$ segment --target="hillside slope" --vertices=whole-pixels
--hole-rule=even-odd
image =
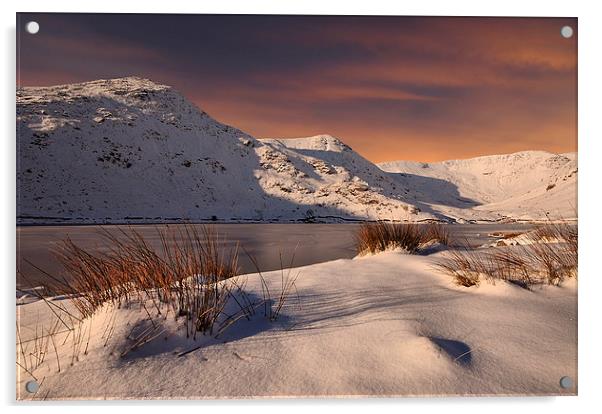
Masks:
[[[296,201],[304,205],[314,204],[318,207],[331,206],[341,211],[352,212],[354,216],[370,219],[384,219],[384,218],[417,220],[434,217],[427,214],[420,214],[417,208],[404,202],[408,197],[410,190],[399,185],[391,175],[385,173],[375,165],[362,157],[338,139],[328,135],[321,135],[313,137],[289,139],[260,139],[265,146],[257,150],[262,162],[272,162],[267,167],[268,171],[277,171],[276,175],[264,173],[259,175],[265,189],[283,189],[288,193],[300,193],[294,195]],[[282,180],[290,181],[292,188],[283,188]]]
[[[412,201],[424,210],[449,217],[460,219],[498,220],[508,218],[528,220],[557,219],[576,219],[577,203],[577,153],[555,154],[542,151],[525,151],[512,154],[487,156],[461,160],[453,160],[436,163],[425,163],[406,161],[400,161],[378,164],[383,170],[392,173],[399,184],[413,189]]]
[[[395,184],[374,166],[354,171],[354,164],[333,165],[314,154],[301,155],[274,141],[260,141],[237,129],[217,122],[169,87],[138,78],[131,77],[58,86],[19,89],[17,93],[17,223],[81,223],[149,222],[216,219],[222,221],[255,220],[301,220],[315,217],[329,220],[377,218],[403,220],[430,218],[394,194]],[[374,174],[383,175],[383,187],[376,187]],[[308,142],[324,140],[335,142],[334,137],[310,138]],[[352,158],[362,158],[346,150]]]

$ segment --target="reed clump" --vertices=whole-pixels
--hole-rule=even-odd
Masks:
[[[363,223],[355,234],[356,248],[358,254],[362,254],[375,253],[391,249],[400,248],[410,253],[417,253],[422,246],[429,242],[437,242],[446,245],[450,245],[450,235],[448,230],[442,225],[437,223],[421,224],[408,224],[384,222],[378,222],[374,223]]]
[[[219,236],[213,227],[180,226],[176,231],[158,230],[160,248],[154,248],[136,229],[100,230],[106,251],[93,253],[79,246],[69,239],[62,242],[54,252],[70,276],[69,280],[53,277],[45,289],[53,295],[70,295],[71,301],[84,318],[90,316],[107,303],[124,306],[137,299],[141,302],[150,300],[160,314],[166,306],[172,309],[177,317],[182,317],[186,322],[187,334],[194,336],[196,332],[212,333],[215,325],[235,287],[228,280],[238,275],[238,246],[226,252],[220,245]]]
[[[577,277],[578,251],[578,234],[577,227],[568,224],[560,223],[541,226],[529,233],[525,244],[521,245],[485,250],[474,250],[467,248],[452,251],[443,259],[436,264],[439,269],[453,277],[456,284],[467,287],[478,285],[484,279],[493,282],[500,280],[508,281],[525,288],[540,284],[558,285],[568,278]]]

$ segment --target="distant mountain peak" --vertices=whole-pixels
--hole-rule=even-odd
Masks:
[[[395,174],[400,183],[414,190],[416,202],[432,206],[447,216],[480,219],[486,217],[508,217],[525,220],[555,218],[569,219],[576,218],[577,192],[577,160],[576,153],[557,154],[539,150],[528,150],[509,154],[487,155],[473,158],[427,163],[408,161],[395,161],[378,164],[384,171]]]

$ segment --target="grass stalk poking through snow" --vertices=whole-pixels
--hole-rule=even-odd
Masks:
[[[280,261],[281,283],[277,301],[275,301],[270,290],[270,286],[261,271],[257,261],[251,254],[245,251],[251,262],[254,266],[260,279],[263,298],[262,302],[264,309],[264,316],[271,321],[277,321],[284,306],[293,292],[293,289],[296,293],[296,282],[300,274],[300,273],[292,274],[296,250],[296,248],[291,258],[291,260],[285,275],[285,270],[282,259],[282,254],[280,251]],[[299,297],[297,293],[297,299],[299,302]]]

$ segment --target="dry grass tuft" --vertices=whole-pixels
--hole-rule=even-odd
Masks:
[[[222,282],[238,274],[238,248],[224,254],[219,247],[219,238],[213,227],[203,227],[183,226],[172,232],[158,230],[161,247],[157,252],[135,229],[112,231],[104,229],[100,231],[107,249],[106,253],[92,253],[78,246],[69,239],[65,240],[56,251],[57,256],[71,277],[69,282],[53,277],[51,282],[46,288],[53,295],[70,295],[73,303],[83,317],[88,317],[105,304],[126,305],[133,299],[152,299],[159,313],[161,303],[170,305],[178,317],[185,317],[188,335],[195,335],[195,331],[212,333],[214,324],[223,310],[231,291],[231,285]]]
[[[563,281],[568,278],[577,276],[577,244],[578,236],[576,227],[566,224],[551,224],[540,227],[531,233],[531,243],[526,245],[483,251],[466,249],[451,251],[448,256],[437,263],[437,267],[454,278],[455,282],[459,285],[467,287],[477,285],[481,279],[509,281],[525,288],[538,284],[558,285]]]
[[[437,223],[430,223],[421,226],[426,226],[424,240],[423,242],[434,241],[442,244],[449,247],[452,243],[451,236],[447,226]]]
[[[359,254],[375,253],[395,248],[401,248],[411,253],[416,253],[424,243],[435,241],[447,245],[450,243],[450,236],[448,231],[442,224],[405,224],[381,222],[362,224],[355,236],[356,244],[356,249]]]
[[[466,287],[477,286],[480,284],[480,276],[487,274],[484,267],[486,262],[481,260],[475,253],[467,251],[462,252],[458,251],[450,251],[450,256],[444,260],[437,263],[436,266],[443,271],[449,274],[453,277],[456,284]]]

